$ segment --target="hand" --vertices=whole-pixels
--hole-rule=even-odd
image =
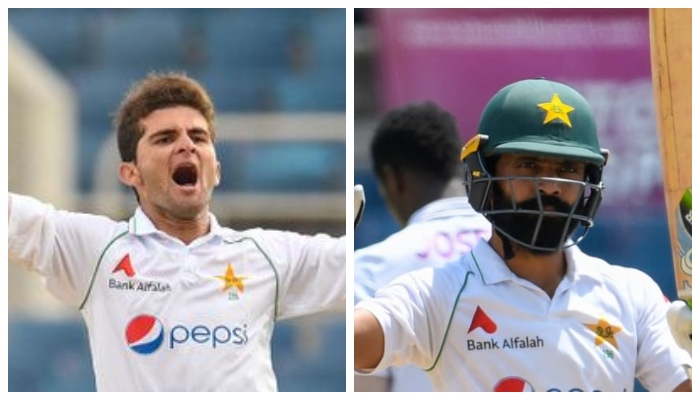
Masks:
[[[356,228],[360,221],[365,208],[365,199],[364,190],[362,185],[355,185],[354,190],[354,216],[355,214],[354,223],[354,227]]]
[[[692,310],[690,304],[680,300],[676,300],[670,304],[669,308],[667,311],[667,318],[671,332],[675,340],[681,348],[685,350],[692,356]]]

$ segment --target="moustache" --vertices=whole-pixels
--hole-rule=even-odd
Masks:
[[[554,196],[542,195],[544,196],[540,196],[542,209],[552,206],[553,210],[547,210],[549,211],[553,211],[565,213],[569,213],[573,207],[559,198]],[[539,211],[540,209],[540,203],[537,197],[533,198],[516,203],[516,209]]]

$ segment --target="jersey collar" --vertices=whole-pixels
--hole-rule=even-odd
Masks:
[[[157,229],[151,220],[144,212],[141,207],[137,207],[133,215],[129,221],[129,232],[137,236],[153,234],[154,233],[167,234]],[[210,223],[210,232],[205,236],[224,236],[224,230],[218,222],[215,216],[211,213],[209,213]]]
[[[494,284],[509,280],[515,279],[516,277],[495,250],[482,238],[474,249],[472,253],[467,255],[475,261],[476,271],[483,279],[484,283],[489,284]],[[570,282],[575,282],[581,279],[589,278],[599,282],[602,280],[601,269],[605,263],[601,260],[587,255],[581,251],[579,247],[574,245],[569,247],[564,250],[567,263],[567,271],[564,280]]]

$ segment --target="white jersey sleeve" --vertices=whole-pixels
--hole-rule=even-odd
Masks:
[[[346,290],[346,237],[335,238],[325,234],[319,234],[311,236],[282,231],[260,230],[259,234],[263,248],[261,249],[269,258],[279,276],[279,301],[277,318],[284,319],[326,311],[345,310]]]
[[[379,277],[392,266],[386,265],[386,260],[380,255],[368,251],[369,249],[354,252],[354,304],[356,305],[362,300],[372,298],[381,284],[386,282]],[[391,378],[391,369],[376,370],[372,375],[376,377],[382,377],[388,380]]]
[[[378,320],[383,331],[385,340],[384,354],[375,371],[379,371],[391,366],[414,364],[427,371],[432,367],[440,352],[455,304],[465,283],[465,275],[459,273],[466,271],[456,268],[427,268],[405,274],[378,290],[374,298],[361,301],[355,306],[371,312]],[[368,374],[374,371],[359,371]],[[460,263],[459,259],[452,263]]]
[[[29,196],[9,194],[10,214],[8,233],[8,257],[23,264],[30,270],[37,272],[41,277],[44,284],[53,295],[70,305],[79,307],[86,295],[94,269],[100,257],[101,250],[118,234],[119,230],[126,231],[126,224],[120,228],[120,224],[104,217],[58,210]]]
[[[666,317],[667,304],[659,287],[647,274],[635,269],[630,269],[630,274],[639,275],[628,282],[634,282],[636,287],[630,287],[629,292],[638,307],[637,321],[638,355],[636,370],[637,376],[642,385],[650,391],[670,391],[687,378],[682,364],[691,364],[690,356],[678,347],[670,331]]]
[[[383,273],[388,267],[384,259],[378,255],[366,255],[356,251],[354,255],[354,263],[353,267],[354,271],[354,305],[364,299],[372,298],[383,282],[377,276]]]
[[[365,299],[373,297],[376,291],[403,274],[429,267],[439,268],[471,251],[481,237],[489,237],[491,229],[489,222],[481,215],[474,211],[466,197],[455,197],[436,200],[423,206],[412,215],[407,226],[382,241],[355,251],[354,256],[354,299],[356,304]],[[390,381],[391,391],[415,392],[420,391],[432,391],[426,372],[414,365],[405,366],[376,371],[371,375],[387,377]]]

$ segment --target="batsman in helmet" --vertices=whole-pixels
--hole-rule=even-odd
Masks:
[[[488,101],[481,116],[477,133],[462,149],[466,193],[472,206],[492,222],[493,234],[456,262],[405,274],[376,292],[375,298],[362,301],[355,306],[355,369],[362,374],[395,365],[415,364],[426,370],[436,391],[633,391],[636,378],[648,391],[693,391],[684,366],[690,364],[690,354],[676,344],[666,317],[669,305],[657,283],[640,269],[614,265],[583,252],[578,245],[592,225],[604,193],[603,171],[611,153],[600,147],[594,115],[588,101],[572,86],[543,78],[522,80],[505,86]]]

